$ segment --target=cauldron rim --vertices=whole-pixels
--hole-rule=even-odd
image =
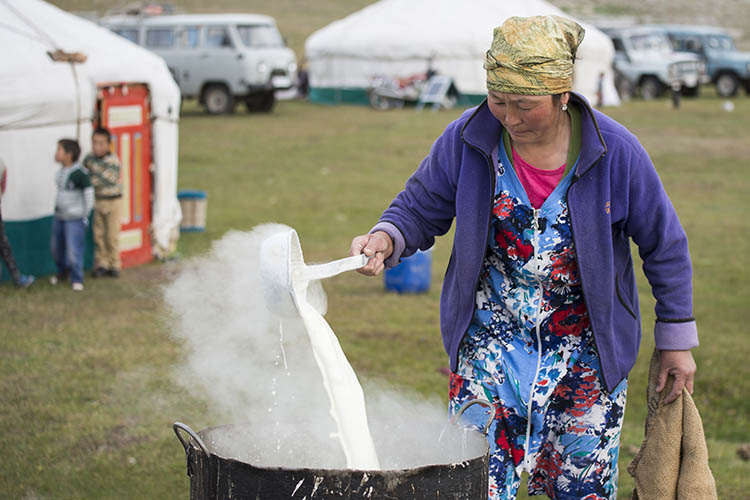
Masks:
[[[373,500],[387,500],[395,498],[417,498],[414,493],[421,492],[424,498],[434,498],[435,491],[442,498],[457,500],[486,498],[488,486],[490,448],[486,437],[489,424],[496,413],[493,410],[483,432],[466,433],[477,443],[481,443],[482,454],[456,462],[440,464],[427,464],[405,469],[373,470],[312,468],[307,467],[289,468],[278,466],[259,466],[232,458],[227,458],[208,449],[201,437],[214,430],[227,428],[238,423],[206,428],[197,433],[184,424],[175,421],[172,428],[186,451],[187,473],[190,478],[191,500],[214,500],[228,497],[248,500],[260,498],[278,499],[301,498],[319,498],[323,500],[333,500],[362,498],[365,494]],[[179,431],[187,433],[191,438],[186,440]],[[469,406],[467,402],[460,411]]]
[[[260,465],[234,458],[224,456],[206,446],[208,453],[208,457],[214,456],[222,460],[253,467],[255,469],[271,471],[301,471],[315,473],[316,471],[322,474],[329,473],[340,474],[344,474],[348,472],[357,472],[374,474],[393,473],[404,473],[408,472],[412,473],[437,467],[466,466],[467,463],[482,457],[489,453],[489,444],[484,434],[477,430],[469,429],[472,439],[481,439],[482,453],[467,459],[456,462],[445,463],[427,464],[414,467],[397,469],[366,469],[344,468],[345,469],[331,468],[291,467]],[[207,427],[197,432],[197,435],[202,439],[206,438],[208,433],[215,430],[223,429],[245,425],[241,423],[234,423]],[[202,447],[192,441],[188,444],[198,451]]]

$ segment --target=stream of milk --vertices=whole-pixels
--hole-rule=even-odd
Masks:
[[[382,471],[461,461],[477,455],[476,447],[464,452],[459,431],[452,426],[446,430],[448,418],[445,405],[437,395],[428,399],[404,387],[394,388],[366,379],[363,391],[324,317],[327,299],[319,282],[310,282],[305,302],[316,305],[311,312],[303,307],[302,316],[279,318],[266,308],[259,268],[260,245],[269,235],[289,230],[288,226],[267,223],[248,232],[231,231],[213,243],[209,252],[199,257],[167,264],[164,269],[170,277],[165,285],[165,302],[172,314],[170,330],[180,350],[180,363],[176,366],[175,379],[190,397],[189,413],[178,416],[196,429],[213,426],[207,445],[221,455],[259,466],[341,469],[350,463],[340,439],[350,431],[346,423],[355,423],[354,427],[368,429],[377,444],[377,459]],[[336,401],[330,398],[313,350],[308,324],[312,322],[331,339],[327,348],[343,358],[344,374],[356,381],[356,400],[364,393],[366,405],[359,406],[364,419],[342,418],[343,430],[330,413]],[[184,398],[183,393],[152,394],[152,404],[164,405],[172,397]],[[345,411],[348,396],[343,396],[344,402],[336,408]],[[376,469],[365,462],[356,468]],[[331,374],[329,382],[338,380],[337,375]]]
[[[287,273],[265,272],[261,269],[262,274],[275,282],[266,284],[291,293],[296,310],[302,318],[310,340],[312,351],[322,376],[324,386],[330,402],[330,413],[338,428],[337,437],[342,447],[349,468],[364,470],[379,470],[380,466],[369,428],[364,395],[360,384],[334,332],[323,316],[324,311],[315,306],[321,303],[313,295],[323,292],[319,280],[331,277],[342,272],[339,266],[328,264],[309,267],[305,265],[297,234],[290,229],[290,238],[271,238],[264,243],[268,251],[281,244],[278,252],[267,251],[261,261],[261,266],[277,266],[288,271],[288,276],[282,277]],[[312,303],[308,302],[308,287],[311,291]],[[269,304],[272,310],[279,309],[278,304]],[[280,256],[286,256],[287,262],[279,262]],[[367,261],[363,259],[354,266],[360,266]],[[272,295],[266,299],[274,300]]]
[[[379,470],[380,466],[368,424],[364,394],[354,371],[347,359],[335,334],[323,317],[306,302],[302,301],[298,306],[309,336],[313,352],[324,381],[324,385],[330,401],[330,413],[336,423],[338,430],[338,438],[344,451],[349,468],[364,470]]]

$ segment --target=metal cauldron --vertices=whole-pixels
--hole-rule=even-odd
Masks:
[[[363,499],[374,500],[413,499],[486,500],[488,491],[489,446],[485,435],[494,417],[494,407],[485,401],[473,400],[465,404],[454,417],[455,422],[470,405],[481,404],[489,408],[490,415],[482,433],[474,431],[467,431],[465,442],[470,458],[456,463],[429,465],[409,469],[368,471],[364,470],[264,467],[221,456],[204,443],[212,443],[211,433],[231,431],[234,425],[208,428],[196,433],[185,424],[176,421],[172,427],[185,450],[187,458],[187,473],[190,478],[190,500],[279,500],[283,499],[332,500]]]

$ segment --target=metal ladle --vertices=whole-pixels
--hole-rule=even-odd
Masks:
[[[266,306],[273,312],[284,317],[293,317],[299,315],[299,304],[303,301],[308,302],[308,286],[319,286],[319,280],[360,268],[367,264],[368,258],[363,254],[316,265],[305,265],[298,235],[294,228],[277,233],[263,241],[260,252],[260,274]],[[310,304],[321,314],[325,314],[325,303],[319,303],[322,293],[315,293],[310,296]]]

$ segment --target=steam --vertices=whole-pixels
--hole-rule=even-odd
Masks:
[[[290,228],[276,224],[265,224],[246,232],[231,231],[215,243],[208,254],[183,264],[176,279],[165,288],[165,299],[172,312],[174,337],[184,346],[184,362],[177,370],[177,379],[194,395],[202,396],[226,421],[217,423],[218,427],[204,432],[207,446],[216,454],[261,466],[328,468],[346,468],[345,456],[335,435],[336,425],[329,413],[330,406],[320,373],[313,357],[305,326],[300,318],[281,318],[267,310],[259,271],[260,245],[267,237]],[[384,387],[370,388],[365,391],[370,427],[383,469],[399,469],[431,464],[457,462],[478,456],[477,445],[464,447],[465,433],[454,426],[447,426],[447,411],[439,400],[426,400]],[[321,287],[315,290],[325,308],[325,295]]]

